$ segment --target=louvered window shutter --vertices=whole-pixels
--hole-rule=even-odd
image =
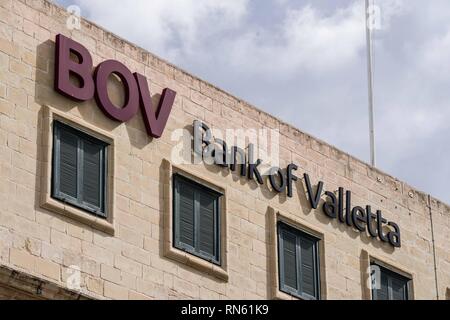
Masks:
[[[216,243],[215,234],[215,198],[208,194],[200,193],[199,198],[199,250],[209,255],[214,256],[215,254],[215,241]]]
[[[107,217],[105,201],[106,195],[106,152],[107,144],[76,129],[70,127],[55,120],[54,127],[53,162],[52,179],[52,197],[104,218]]]
[[[392,296],[392,300],[405,300],[407,299],[406,292],[407,283],[406,283],[400,279],[396,279],[394,276],[391,281],[391,288]]]
[[[178,183],[176,187],[176,191],[178,194],[178,207],[177,207],[179,219],[179,231],[177,236],[179,241],[183,244],[194,247],[195,243],[194,242],[194,191],[193,189]]]
[[[60,192],[73,198],[77,198],[78,190],[77,186],[78,164],[78,145],[79,141],[78,137],[70,132],[62,129],[59,133],[59,167],[58,178],[59,188]]]
[[[388,279],[387,275],[383,272],[382,271],[380,279],[381,283],[380,284],[379,289],[377,289],[377,300],[388,300],[389,298],[389,290]]]
[[[319,288],[319,267],[317,251],[317,245],[319,240],[301,231],[282,223],[278,223],[279,255],[279,268],[280,290],[303,299],[320,299]]]
[[[219,206],[221,194],[202,185],[176,173],[173,178],[174,184],[174,246],[216,264],[220,264],[220,239]]]
[[[297,247],[296,243],[298,238],[284,229],[282,232],[283,246],[282,244],[283,252],[282,256],[283,262],[284,284],[289,287],[298,290],[297,265]]]
[[[103,146],[96,144],[86,140],[83,143],[83,170],[82,197],[84,202],[97,208],[101,208],[102,192],[102,152]]]
[[[313,297],[317,296],[316,295],[315,284],[315,277],[316,279],[315,272],[315,243],[311,240],[307,238],[300,239],[301,261],[301,271],[302,289],[303,293],[307,294]]]

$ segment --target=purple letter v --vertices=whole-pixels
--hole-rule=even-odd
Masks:
[[[142,75],[138,73],[134,73],[135,77],[137,81],[140,93],[140,102],[144,121],[148,134],[153,137],[158,138],[162,135],[174,102],[176,94],[176,92],[168,88],[164,89],[161,96],[157,110],[154,111],[153,104],[148,86],[147,79]]]

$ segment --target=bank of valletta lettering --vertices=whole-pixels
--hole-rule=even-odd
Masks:
[[[322,202],[322,212],[329,217],[356,229],[361,232],[367,232],[372,237],[378,237],[382,242],[386,242],[395,247],[401,247],[400,227],[394,222],[384,219],[381,210],[377,210],[374,214],[370,205],[366,205],[365,208],[358,206],[352,206],[351,200],[352,194],[350,190],[339,187],[336,196],[335,192],[325,191],[326,201]],[[193,124],[194,141],[193,145],[194,151],[199,157],[211,156],[215,164],[224,167],[228,167],[232,171],[239,170],[239,174],[251,180],[255,179],[260,185],[265,184],[259,171],[258,166],[263,163],[261,159],[254,160],[254,147],[251,143],[246,147],[247,153],[243,149],[236,146],[228,147],[225,141],[213,137],[210,129],[206,124],[196,119]],[[273,190],[279,193],[287,191],[287,197],[293,197],[292,187],[294,182],[298,181],[298,177],[293,174],[299,167],[295,164],[291,163],[283,170],[275,167],[270,170],[269,181]],[[319,181],[314,191],[312,184],[308,174],[304,172],[303,176],[310,205],[314,209],[318,208],[324,188],[324,181]],[[384,232],[385,228],[389,230],[387,233]]]

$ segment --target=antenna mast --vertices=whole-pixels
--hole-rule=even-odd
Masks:
[[[369,0],[365,0],[365,20],[367,53],[367,60],[368,82],[368,89],[369,123],[369,128],[370,150],[370,165],[375,166],[376,164],[375,159],[375,149],[374,116],[374,107],[373,84],[373,73],[372,66],[373,68],[372,47],[372,40],[371,27],[372,29],[371,20],[371,13],[369,12],[370,8],[369,4]]]

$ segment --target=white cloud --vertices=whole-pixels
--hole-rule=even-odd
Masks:
[[[400,0],[377,0],[375,1],[371,1],[372,4],[380,9],[381,30],[378,31],[389,31],[391,24],[391,22],[395,17],[406,14],[411,8],[409,7],[410,1]]]
[[[329,71],[347,65],[352,62],[364,45],[364,30],[362,26],[364,22],[363,7],[359,4],[354,4],[349,7],[337,10],[332,16],[325,16],[310,5],[297,9],[287,10],[284,21],[274,31],[270,29],[264,29],[246,33],[234,41],[230,58],[230,63],[247,68],[250,73],[268,73],[272,76],[276,75],[286,77],[303,70],[320,72]]]
[[[364,1],[353,1],[347,6],[338,8],[331,13],[327,15],[311,4],[306,5],[298,9],[291,9],[287,6],[285,17],[275,28],[263,28],[252,30],[233,40],[229,63],[240,68],[246,68],[248,72],[275,75],[285,78],[298,72],[329,73],[353,65],[358,56],[365,53]],[[404,13],[406,9],[403,0],[380,0],[375,3],[381,8],[381,31],[388,31],[392,19],[396,16]],[[289,1],[282,1],[283,5]]]
[[[124,2],[118,5],[112,5],[107,0],[76,0],[77,4],[87,11],[86,15],[107,28],[123,36],[176,63],[186,60],[186,56],[204,57],[214,52],[221,60],[237,68],[244,68],[246,72],[257,74],[269,72],[273,76],[287,77],[300,71],[317,72],[329,72],[349,65],[364,48],[364,6],[362,1],[354,1],[345,7],[339,8],[327,16],[310,4],[297,9],[290,9],[288,5],[289,0],[284,0],[278,5],[287,5],[283,21],[267,21],[256,26],[244,23],[249,14],[249,0],[232,0],[222,1],[200,0],[139,0]],[[383,22],[387,25],[391,17],[399,11],[401,0],[390,0],[383,7]],[[267,62],[277,60],[276,64]]]
[[[145,0],[125,1],[112,5],[110,0],[77,0],[74,2],[88,12],[83,14],[105,27],[147,48],[151,51],[169,58],[177,59],[177,54],[193,53],[193,48],[199,46],[202,40],[209,35],[232,28],[236,28],[242,18],[246,13],[248,0],[211,1],[207,0],[153,0],[149,1]]]
[[[443,34],[432,35],[430,40],[424,43],[418,50],[418,65],[422,73],[425,73],[437,80],[448,80],[450,67],[450,26]]]

